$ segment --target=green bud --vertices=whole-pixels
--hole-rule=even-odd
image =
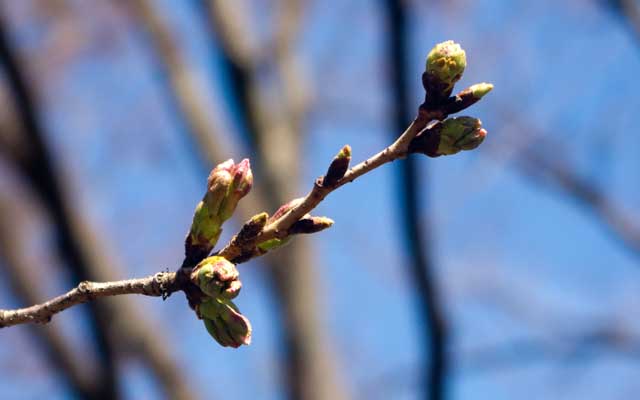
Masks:
[[[239,273],[234,264],[223,257],[217,256],[211,256],[201,261],[191,272],[191,280],[206,295],[217,299],[221,298],[230,299],[234,298],[238,295],[241,288],[241,283],[239,280]]]
[[[438,44],[430,51],[427,57],[426,64],[425,73],[423,77],[423,82],[428,95],[435,101],[439,101],[448,97],[451,93],[456,82],[460,80],[466,67],[466,53],[459,45],[450,40]]]
[[[256,246],[261,250],[265,251],[270,251],[284,246],[289,243],[290,243],[291,237],[287,237],[282,239],[276,238],[270,239],[266,241],[260,243]]]
[[[442,122],[442,128],[440,132],[440,142],[438,148],[438,153],[444,155],[449,155],[457,153],[462,150],[471,150],[477,148],[482,142],[487,134],[486,130],[482,129],[480,119],[464,116],[463,117],[449,118]]]
[[[455,154],[462,150],[470,150],[474,149],[480,145],[486,136],[487,131],[481,128],[481,120],[470,117],[458,117],[456,118],[449,118],[442,122],[438,122],[430,126],[424,130],[410,142],[408,149],[409,153],[420,153],[432,157]]]
[[[185,251],[188,259],[192,259],[196,262],[209,254],[217,242],[222,231],[222,224],[231,217],[237,205],[238,201],[248,193],[252,185],[253,179],[248,158],[238,164],[234,164],[233,160],[230,159],[217,165],[209,175],[207,183],[207,191],[202,201],[197,205],[190,230],[185,243]]]
[[[222,222],[213,210],[208,205],[204,200],[198,203],[195,210],[191,228],[186,240],[186,250],[187,254],[197,252],[206,257],[216,244],[220,236],[222,230],[221,228]]]
[[[249,345],[251,342],[251,337],[252,329],[249,320],[240,313],[236,305],[229,300],[223,299],[207,299],[198,306],[198,312],[203,319],[206,328],[210,335],[221,345],[225,347],[232,347],[236,348],[242,345]]]
[[[454,83],[460,79],[466,67],[466,53],[458,44],[450,40],[437,44],[429,53],[426,62],[426,72],[432,74],[443,81]]]
[[[479,100],[483,97],[493,89],[493,85],[489,83],[483,82],[484,83],[475,84],[468,88],[471,90],[473,97]]]

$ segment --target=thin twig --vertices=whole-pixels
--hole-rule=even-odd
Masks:
[[[182,289],[177,273],[169,273],[161,272],[154,275],[142,278],[108,282],[98,282],[84,281],[80,283],[73,289],[46,302],[21,309],[9,310],[0,309],[0,328],[26,323],[45,323],[50,321],[52,316],[73,306],[85,303],[98,298],[132,294],[137,294],[156,297],[165,297],[172,293]]]
[[[332,186],[323,186],[321,178],[317,179],[311,191],[295,206],[289,212],[279,219],[266,226],[261,234],[254,238],[251,243],[245,243],[240,246],[233,239],[217,254],[231,260],[239,260],[245,262],[261,254],[257,251],[251,254],[246,254],[247,250],[252,248],[255,244],[276,238],[283,238],[288,234],[288,230],[292,225],[322,202],[326,196],[338,188],[389,162],[406,157],[409,144],[431,121],[444,118],[450,113],[459,111],[457,103],[452,102],[436,109],[428,109],[424,105],[420,107],[416,118],[394,143],[368,159],[358,164],[346,172],[346,174]]]
[[[257,210],[275,210],[298,192],[301,144],[303,140],[303,123],[308,110],[309,80],[302,79],[302,69],[295,59],[294,45],[298,30],[305,25],[301,23],[303,3],[298,0],[279,0],[273,37],[258,49],[252,42],[257,38],[248,17],[250,13],[242,9],[242,2],[207,0],[210,27],[222,49],[222,61],[229,76],[239,125],[252,151],[252,163],[256,168],[255,192],[252,197],[263,206],[249,209],[253,214]],[[319,314],[317,284],[318,258],[314,256],[308,240],[297,240],[284,252],[275,252],[264,259],[279,314],[281,346],[283,350],[283,386],[289,399],[340,399],[348,397]],[[268,75],[258,71],[271,71]],[[262,84],[264,80],[270,80],[269,84]],[[250,214],[241,217],[246,221]]]

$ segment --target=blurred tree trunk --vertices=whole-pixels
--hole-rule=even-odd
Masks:
[[[213,0],[208,2],[212,28],[223,51],[223,58],[229,74],[241,117],[250,140],[257,179],[262,188],[265,209],[273,211],[301,193],[298,185],[300,181],[302,124],[306,110],[306,87],[293,54],[292,46],[300,25],[301,5],[298,1],[280,1],[274,47],[275,55],[273,62],[276,72],[275,80],[279,88],[277,105],[267,99],[258,82],[257,72],[263,60],[251,49],[249,24],[245,20],[247,13],[237,10],[238,4]],[[316,282],[317,260],[305,238],[295,238],[285,251],[276,252],[266,257],[275,294],[282,310],[284,343],[287,357],[286,375],[290,399],[336,399],[346,397],[327,341],[325,330],[318,315]]]
[[[3,195],[0,199],[0,257],[1,263],[4,267],[4,278],[11,287],[16,298],[25,306],[40,303],[44,298],[37,277],[30,269],[30,262],[22,251],[25,247],[23,227],[24,222],[23,213],[11,204],[10,200]],[[89,373],[91,368],[83,368],[74,355],[73,349],[62,335],[57,325],[53,323],[45,326],[29,325],[28,329],[38,344],[55,374],[65,382],[73,395],[79,398],[99,398],[98,388]]]
[[[403,237],[409,259],[407,264],[418,302],[418,325],[422,343],[422,368],[421,381],[424,393],[432,400],[440,400],[446,396],[446,373],[448,368],[447,349],[448,335],[442,302],[436,286],[431,248],[433,241],[428,215],[421,211],[419,195],[428,184],[428,171],[422,168],[418,173],[416,159],[410,156],[397,165],[398,178],[396,188],[398,206],[394,208],[401,213]],[[411,76],[408,69],[409,28],[407,20],[408,8],[405,1],[389,0],[385,1],[387,23],[389,28],[389,40],[387,48],[387,61],[391,77],[393,128],[393,140],[397,139],[397,132],[402,132],[413,118],[414,107],[410,107],[407,76]],[[426,325],[429,329],[421,329]]]
[[[74,283],[84,280],[113,281],[115,266],[112,257],[107,254],[102,240],[95,235],[74,206],[64,181],[53,160],[38,116],[36,103],[21,69],[15,52],[11,47],[5,23],[0,23],[0,60],[4,67],[15,102],[22,133],[21,152],[14,154],[12,161],[36,194],[50,217],[58,238],[58,250],[64,264],[70,269]],[[175,365],[175,361],[159,332],[148,328],[146,320],[125,299],[110,299],[103,301],[97,301],[87,304],[93,333],[98,351],[100,376],[98,390],[98,398],[119,399],[116,356],[124,349],[133,349],[152,370],[168,394],[175,398],[193,398],[186,379]]]

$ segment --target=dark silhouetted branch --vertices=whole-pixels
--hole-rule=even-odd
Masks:
[[[17,59],[9,44],[7,33],[4,28],[0,34],[0,58],[6,70],[10,86],[16,100],[16,105],[23,132],[26,153],[14,160],[17,168],[29,183],[50,215],[59,238],[58,243],[60,252],[72,272],[75,282],[89,280],[108,281],[112,279],[113,264],[110,257],[101,250],[103,246],[68,201],[63,182],[53,162],[45,140],[45,136],[37,117],[35,103],[19,68]],[[151,368],[170,397],[188,399],[193,397],[186,378],[179,371],[167,347],[160,344],[166,341],[159,337],[160,332],[147,329],[145,319],[127,304],[117,301],[107,302],[92,302],[88,304],[100,350],[101,360],[99,364],[107,376],[101,380],[100,395],[106,398],[117,398],[117,389],[113,343],[127,344],[136,343],[132,348]],[[136,321],[135,327],[130,321]]]
[[[634,223],[632,216],[614,203],[606,192],[592,183],[580,176],[573,170],[557,160],[552,160],[536,152],[526,151],[522,154],[521,163],[523,172],[532,177],[549,183],[565,195],[583,206],[592,213],[605,229],[625,247],[640,258],[640,226]]]
[[[299,161],[300,125],[305,113],[305,94],[292,53],[293,43],[300,25],[301,5],[299,1],[280,1],[274,40],[274,55],[271,60],[266,59],[264,54],[257,54],[251,40],[250,25],[236,3],[212,0],[207,3],[211,27],[222,49],[223,60],[228,71],[240,117],[251,145],[254,163],[257,167],[260,198],[267,209],[275,210],[296,194],[300,168]],[[285,377],[289,398],[304,399],[344,398],[345,394],[339,379],[323,328],[320,324],[316,305],[315,262],[307,242],[298,240],[284,252],[278,252],[266,258],[275,295],[282,311],[284,345],[286,357]],[[257,73],[261,66],[271,61],[277,72],[275,79],[281,95],[277,108],[263,96]]]
[[[10,43],[9,34],[3,20],[0,24],[0,60],[5,70],[9,86],[14,97],[16,106],[30,150],[29,159],[23,162],[21,171],[30,182],[50,213],[57,231],[59,251],[66,259],[75,279],[81,280],[90,279],[90,273],[85,256],[75,244],[75,239],[70,222],[69,210],[64,200],[58,179],[54,173],[54,166],[44,142],[44,137],[30,92],[19,66],[17,57]],[[101,394],[106,398],[117,398],[117,385],[115,368],[115,346],[111,339],[107,313],[102,304],[91,303],[89,307],[93,334],[98,348],[102,367]]]
[[[409,268],[418,301],[418,327],[422,342],[422,389],[430,400],[442,400],[445,396],[448,334],[440,297],[437,290],[434,273],[434,267],[431,252],[432,240],[428,218],[420,208],[419,194],[424,186],[428,185],[428,170],[422,168],[418,174],[415,157],[409,157],[398,165],[398,188],[394,192],[398,194],[399,206],[395,209],[401,211],[403,236],[409,258]],[[408,70],[409,27],[407,20],[407,3],[402,1],[386,0],[386,16],[390,32],[387,54],[387,63],[391,73],[393,126],[395,131],[401,130],[410,120],[411,116],[410,112],[407,76]],[[428,330],[422,326],[429,326]]]
[[[632,32],[637,45],[640,46],[640,3],[636,0],[604,0],[607,5],[620,16]]]
[[[38,304],[42,298],[37,280],[30,271],[29,262],[22,253],[22,235],[21,222],[16,221],[18,213],[4,196],[0,198],[0,256],[4,265],[4,277],[18,299],[24,304]],[[98,398],[97,387],[89,375],[88,369],[82,368],[79,362],[75,359],[72,347],[65,340],[57,326],[47,326],[45,327],[31,327],[30,331],[42,347],[47,358],[53,370],[66,381],[72,393],[81,398]]]

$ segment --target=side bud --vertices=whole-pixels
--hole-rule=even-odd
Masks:
[[[471,91],[472,95],[475,99],[479,100],[483,97],[493,89],[493,84],[492,84],[484,82],[483,83],[475,84],[468,88]]]
[[[288,232],[290,234],[309,234],[319,232],[332,226],[334,221],[327,217],[323,217],[311,216],[307,214],[302,218],[294,223],[289,229]]]
[[[460,80],[466,67],[466,53],[458,44],[450,40],[438,44],[430,51],[427,57],[425,72],[423,76],[423,84],[430,99],[435,102],[438,102],[449,97],[453,90],[455,83]]]
[[[417,137],[413,139],[409,146],[409,153],[421,153],[431,157],[456,154],[462,150],[471,150],[477,148],[483,141],[488,132],[482,128],[480,119],[469,117],[459,117],[455,118],[449,118],[442,122],[438,122],[422,132]]]
[[[238,295],[242,285],[239,279],[239,273],[234,264],[222,257],[217,256],[213,256],[204,259],[194,268],[191,274],[191,280],[205,294],[215,299],[230,299],[234,298]]]
[[[302,202],[305,199],[301,197],[302,198],[297,198],[292,200],[285,204],[279,207],[277,211],[268,219],[267,223],[270,224],[278,220],[288,213],[292,209]]]
[[[210,335],[222,346],[237,348],[243,345],[250,345],[252,330],[249,320],[241,314],[235,304],[229,300],[209,299],[198,305],[198,312],[203,319],[206,328]]]
[[[322,186],[331,186],[333,185],[344,176],[348,169],[351,159],[351,149],[349,145],[345,145],[340,151],[334,158],[331,163],[322,181]]]

